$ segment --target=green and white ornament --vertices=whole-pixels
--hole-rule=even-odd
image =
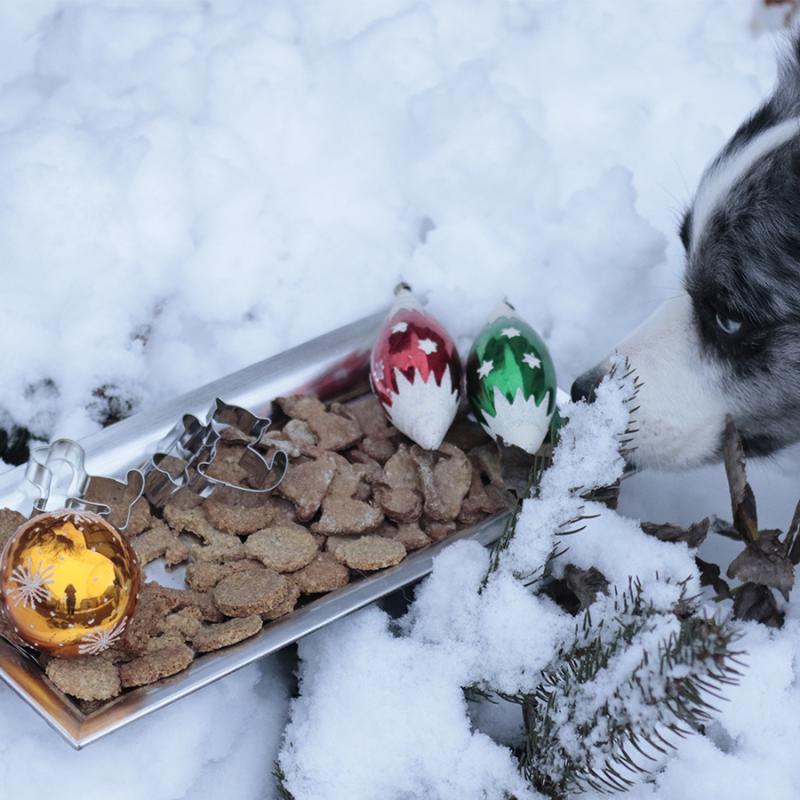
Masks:
[[[510,304],[503,302],[498,306],[476,338],[469,355],[466,368],[468,398],[475,416],[490,436],[502,444],[516,446],[532,454],[538,451],[547,436],[556,407],[557,384],[554,366],[546,346],[534,329],[518,316]]]

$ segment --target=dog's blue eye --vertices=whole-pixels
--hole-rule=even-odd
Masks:
[[[742,321],[728,317],[724,317],[718,313],[716,315],[716,322],[721,331],[728,335],[733,335],[739,332],[742,327]]]

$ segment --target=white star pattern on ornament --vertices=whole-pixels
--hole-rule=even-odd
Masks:
[[[42,569],[42,561],[38,563],[36,569],[33,569],[32,560],[29,558],[24,566],[16,566],[11,573],[11,580],[20,585],[9,590],[8,594],[17,607],[22,603],[23,607],[35,607],[36,603],[47,599],[50,594],[48,586],[54,583],[54,565],[49,565]]]
[[[501,334],[510,339],[520,335],[520,331],[513,327],[509,327],[501,330]]]
[[[524,363],[532,369],[537,369],[541,367],[541,361],[533,352],[524,354],[522,358]]]
[[[399,333],[403,333],[407,331],[408,327],[408,323],[401,321],[392,326],[391,331],[392,334]]]
[[[67,510],[58,515],[57,519],[63,520],[65,522],[70,522],[79,524],[91,524],[94,520],[84,512],[72,510]]]
[[[482,362],[482,363],[478,370],[478,375],[481,379],[485,378],[490,374],[494,367],[492,359]]]
[[[420,339],[418,343],[419,348],[427,355],[437,352],[438,347],[436,342],[431,339]]]
[[[100,631],[93,631],[86,634],[82,639],[78,648],[79,654],[97,655],[111,647],[120,637],[124,631],[128,619],[123,619],[116,627]]]
[[[379,381],[383,381],[385,374],[385,368],[383,360],[380,360],[376,362],[374,369],[375,376]]]

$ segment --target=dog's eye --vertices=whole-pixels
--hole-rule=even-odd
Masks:
[[[720,330],[727,335],[735,335],[742,329],[742,321],[716,313],[716,323]]]

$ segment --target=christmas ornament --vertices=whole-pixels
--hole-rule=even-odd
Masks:
[[[115,644],[124,632],[133,613],[139,593],[141,578],[137,557],[127,541],[99,515],[81,510],[62,510],[38,515],[21,526],[7,543],[0,561],[0,586],[5,614],[19,637],[42,652],[59,656],[94,655]]]
[[[406,284],[401,284],[396,290],[396,300],[385,325],[379,333],[372,349],[370,378],[373,389],[395,427],[425,449],[437,449],[441,444],[456,414],[459,402],[462,370],[455,343],[438,321],[424,311]]]
[[[518,316],[510,304],[503,302],[490,317],[473,344],[466,365],[468,398],[476,417],[490,436],[504,444],[518,447],[532,454],[539,449],[548,433],[556,406],[556,379],[554,367],[546,346],[536,332]]]

